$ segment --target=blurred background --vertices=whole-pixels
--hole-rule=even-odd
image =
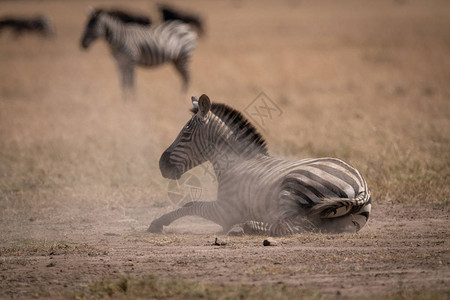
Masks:
[[[271,154],[292,159],[329,156],[341,158],[359,169],[371,186],[375,211],[377,203],[403,203],[407,205],[448,205],[450,198],[450,3],[446,1],[387,0],[379,1],[258,1],[254,0],[214,1],[169,1],[172,6],[201,15],[206,31],[193,54],[191,69],[191,86],[183,92],[180,78],[170,63],[153,69],[138,68],[136,76],[136,100],[123,102],[115,63],[104,40],[98,40],[86,52],[80,49],[79,43],[87,21],[86,7],[121,7],[149,15],[155,23],[160,22],[156,1],[4,1],[0,6],[0,15],[43,15],[50,18],[55,34],[48,38],[32,33],[18,36],[5,29],[0,32],[0,219],[2,235],[32,237],[38,234],[36,224],[46,224],[46,231],[56,227],[59,222],[77,227],[114,220],[132,220],[135,227],[143,231],[153,218],[174,208],[167,194],[168,180],[162,178],[158,165],[160,155],[167,148],[190,117],[190,97],[206,93],[213,101],[222,102],[244,112],[262,92],[281,111],[267,120],[260,130],[266,140]],[[202,200],[214,200],[216,183],[201,166],[191,171],[202,181]]]

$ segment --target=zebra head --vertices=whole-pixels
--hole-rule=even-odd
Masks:
[[[105,28],[104,27],[100,21],[100,16],[104,13],[103,10],[97,9],[90,12],[89,17],[83,36],[81,40],[81,46],[83,49],[87,49],[93,41],[94,41],[98,38],[104,35]]]
[[[192,97],[192,103],[196,112],[183,128],[173,143],[162,155],[159,162],[160,169],[163,177],[171,179],[179,179],[183,173],[200,164],[206,161],[206,147],[208,147],[208,142],[204,140],[208,138],[207,124],[211,117],[211,102],[207,95],[202,95],[198,100],[194,97]]]

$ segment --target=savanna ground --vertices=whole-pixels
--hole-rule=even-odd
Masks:
[[[200,42],[192,62],[192,84],[187,93],[181,92],[181,81],[170,65],[153,70],[139,70],[137,74],[137,100],[122,102],[116,69],[104,42],[96,42],[86,53],[80,50],[79,41],[86,19],[86,5],[125,6],[148,13],[157,19],[156,2],[11,1],[0,4],[0,15],[44,13],[52,19],[57,36],[50,40],[31,35],[17,38],[5,31],[0,38],[0,298],[263,298],[271,299],[355,297],[406,299],[448,299],[450,295],[450,225],[450,1],[256,1],[174,1],[170,3],[199,13],[205,17],[207,35]],[[365,175],[373,194],[373,211],[369,223],[357,234],[308,234],[279,238],[276,247],[263,247],[263,237],[221,237],[228,245],[212,246],[220,227],[199,218],[184,218],[165,229],[165,235],[145,233],[150,221],[177,206],[168,196],[168,181],[160,177],[158,158],[189,118],[190,96],[205,93],[214,101],[223,101],[240,110],[247,109],[263,91],[281,111],[258,124],[273,155],[294,158],[333,156],[347,160]],[[200,180],[202,200],[214,200],[215,180],[200,166],[190,172]]]

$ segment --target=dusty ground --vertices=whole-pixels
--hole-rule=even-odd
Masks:
[[[82,222],[57,218],[24,222],[20,228],[12,228],[1,251],[2,297],[72,297],[84,295],[85,287],[104,278],[125,275],[139,278],[149,274],[180,280],[225,284],[287,285],[318,292],[323,297],[339,295],[356,297],[389,294],[393,292],[432,291],[436,293],[448,290],[450,275],[448,209],[431,208],[427,209],[384,204],[376,206],[371,224],[358,235],[326,235],[310,234],[277,239],[279,245],[265,248],[262,244],[264,237],[220,237],[228,243],[224,246],[214,246],[216,228],[196,219],[180,221],[170,229],[171,233],[164,235],[145,234],[147,215],[131,210],[126,213],[136,220],[111,213],[102,215],[98,221]],[[445,293],[440,296],[445,300]]]
[[[277,4],[268,1],[170,2],[205,15],[207,33],[195,52],[192,67],[192,84],[187,93],[181,92],[181,82],[170,65],[153,70],[139,70],[137,74],[137,99],[133,102],[122,102],[115,66],[104,43],[97,41],[87,53],[79,50],[79,41],[86,17],[83,13],[87,2],[27,2],[2,2],[0,13],[45,14],[52,18],[57,34],[52,40],[27,35],[16,39],[5,31],[0,37],[0,298],[99,298],[109,295],[132,298],[232,298],[247,297],[262,298],[299,297],[315,299],[332,297],[450,298],[450,228],[449,223],[450,183],[450,6],[448,1],[345,1],[338,4],[333,1],[284,1]],[[175,208],[176,203],[168,197],[169,183],[159,174],[158,159],[188,118],[190,96],[207,93],[213,101],[224,101],[241,110],[251,107],[253,101],[262,91],[282,112],[257,125],[266,138],[271,154],[292,158],[335,156],[348,161],[364,174],[372,190],[374,202],[370,223],[357,235],[331,235],[311,234],[280,238],[276,247],[262,247],[263,237],[220,237],[227,242],[227,246],[213,246],[218,226],[198,218],[184,218],[166,228],[164,236],[145,233],[151,220]],[[216,182],[201,166],[191,172],[200,180],[201,200],[213,200]],[[126,5],[157,17],[154,2],[134,1]],[[148,275],[155,275],[163,290],[151,290]]]

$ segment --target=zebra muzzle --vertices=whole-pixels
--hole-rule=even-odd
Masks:
[[[175,165],[171,163],[170,158],[170,152],[166,151],[162,154],[162,155],[159,162],[159,165],[161,173],[164,178],[173,179],[178,179],[180,178],[182,174]]]

